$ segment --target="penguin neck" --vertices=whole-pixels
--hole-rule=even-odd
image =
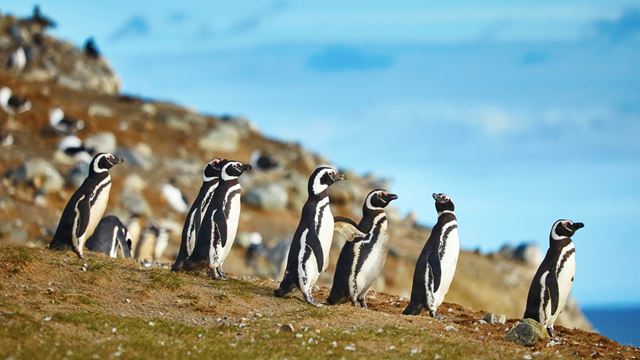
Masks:
[[[317,194],[312,192],[309,192],[309,200],[315,201],[317,202],[323,199],[328,196],[328,189],[325,189],[325,190]]]
[[[455,218],[455,211],[451,210],[443,210],[438,212],[438,218],[439,218],[444,215],[453,215]]]
[[[108,171],[96,172],[95,172],[91,169],[87,178],[87,180],[95,181],[98,182],[111,177]]]
[[[367,208],[366,205],[363,209],[363,216],[360,222],[358,227],[362,232],[369,233],[374,225],[374,222],[377,217],[382,214],[386,215],[384,208],[373,209]]]
[[[552,235],[551,235],[549,239],[550,244],[550,248],[556,249],[560,249],[563,248],[569,244],[573,242],[572,241],[570,237],[563,237],[554,239]]]

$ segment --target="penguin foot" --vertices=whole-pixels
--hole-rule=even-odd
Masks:
[[[548,328],[547,326],[547,331],[551,339],[556,340],[558,340],[557,339],[554,328],[553,326],[549,326]]]
[[[228,279],[222,268],[223,267],[217,267],[216,270],[218,277],[219,280],[227,281]]]
[[[323,307],[327,306],[323,304],[316,301],[310,293],[306,294],[304,294],[305,301],[310,304],[317,307]]]
[[[430,310],[429,312],[430,316],[440,321],[442,321],[446,319],[440,314],[436,311],[434,310]]]
[[[365,300],[366,299],[357,299],[358,303],[361,307],[366,309],[367,307],[368,309],[368,306]]]

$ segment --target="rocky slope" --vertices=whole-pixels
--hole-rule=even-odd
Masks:
[[[298,144],[265,138],[251,121],[226,115],[203,115],[173,104],[126,96],[118,93],[118,80],[104,59],[89,58],[71,45],[43,34],[42,29],[28,21],[0,16],[0,59],[4,60],[19,46],[32,47],[31,58],[23,71],[0,71],[0,86],[8,86],[16,93],[29,99],[33,105],[31,111],[12,117],[0,110],[0,126],[3,139],[13,138],[5,142],[0,153],[0,173],[4,174],[0,186],[0,242],[42,247],[48,243],[65,203],[86,169],[75,165],[73,160],[56,150],[62,138],[48,129],[48,113],[52,107],[61,107],[68,115],[84,120],[86,126],[76,135],[86,143],[100,151],[113,151],[128,161],[113,170],[113,185],[108,211],[126,220],[133,213],[141,214],[144,223],[158,223],[174,230],[164,261],[168,263],[177,251],[183,215],[171,209],[161,195],[161,188],[171,177],[190,199],[194,198],[201,181],[200,171],[204,163],[214,156],[232,158],[247,162],[255,152],[266,154],[280,165],[272,171],[256,171],[243,178],[243,206],[238,243],[225,265],[228,272],[238,275],[275,276],[274,266],[266,257],[249,267],[244,260],[244,250],[251,233],[257,232],[271,248],[295,231],[301,207],[306,197],[306,178],[314,167],[330,161],[308,151]],[[461,254],[457,273],[447,300],[477,311],[488,311],[516,318],[523,313],[528,285],[535,270],[535,262],[519,260],[511,250],[489,256],[466,251]],[[376,290],[408,297],[415,260],[429,233],[429,229],[416,223],[411,216],[401,217],[395,209],[389,209],[391,248],[383,275],[375,285]],[[371,189],[391,186],[383,180],[371,175],[363,176],[346,171],[349,181],[337,184],[330,192],[334,214],[358,218],[365,194]],[[559,321],[566,326],[590,329],[589,324],[572,301]],[[334,263],[321,278],[321,285],[329,285],[340,245],[338,240],[330,255]]]

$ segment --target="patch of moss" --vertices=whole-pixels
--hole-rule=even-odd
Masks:
[[[150,281],[150,287],[155,288],[164,288],[172,290],[175,290],[183,286],[185,282],[179,275],[174,272],[167,271],[156,268],[148,270]]]
[[[22,247],[5,247],[3,253],[2,258],[0,261],[0,265],[7,271],[11,273],[17,273],[22,272],[27,265],[33,262],[34,259],[30,252],[28,248]]]

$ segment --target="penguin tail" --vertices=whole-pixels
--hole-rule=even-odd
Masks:
[[[292,291],[296,286],[296,282],[294,281],[289,273],[286,273],[283,280],[278,288],[274,290],[274,296],[279,297],[283,297]]]
[[[173,272],[177,272],[181,270],[182,270],[183,266],[184,266],[184,262],[182,261],[176,260],[176,262],[172,265],[171,270]]]
[[[203,261],[193,260],[190,258],[186,258],[179,269],[174,271],[177,271],[181,269],[187,271],[193,271],[201,269],[205,267],[207,262]],[[175,263],[174,266],[176,266]]]
[[[423,304],[410,302],[403,312],[404,315],[419,315],[422,310],[424,306]]]

